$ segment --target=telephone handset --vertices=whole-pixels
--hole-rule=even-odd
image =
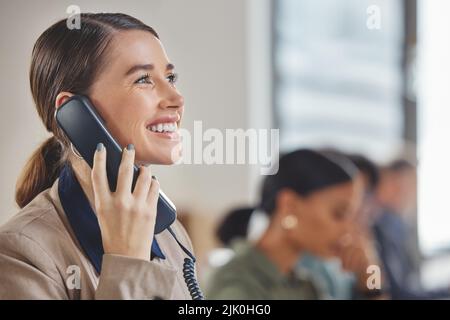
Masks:
[[[86,96],[78,95],[74,95],[67,100],[64,104],[59,107],[55,113],[56,121],[76,149],[89,165],[92,169],[95,150],[98,143],[103,143],[107,151],[107,156],[106,167],[108,180],[111,191],[115,191],[117,182],[118,171],[122,156],[122,149],[106,128],[106,124],[90,101]],[[161,189],[157,205],[157,214],[154,233],[157,234],[168,228],[176,220],[176,207],[164,193]],[[133,191],[139,174],[138,166],[134,165],[132,189]]]
[[[76,149],[92,169],[94,155],[96,147],[99,142],[103,143],[107,151],[106,167],[108,180],[111,191],[115,191],[117,183],[118,172],[122,156],[122,149],[106,128],[106,124],[88,98],[82,95],[75,95],[71,97],[55,111],[55,115],[56,121]],[[195,277],[195,257],[181,244],[170,226],[176,220],[176,207],[164,193],[160,190],[157,206],[157,213],[154,234],[157,234],[167,229],[181,248],[189,257],[184,259],[183,270],[183,274],[188,290],[193,300],[200,300],[204,299],[202,292]],[[133,191],[140,170],[134,164],[134,169],[132,188]]]

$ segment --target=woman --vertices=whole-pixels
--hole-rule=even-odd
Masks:
[[[154,231],[159,185],[152,177],[148,164],[173,164],[179,155],[180,141],[177,131],[183,114],[184,102],[175,85],[176,75],[156,32],[150,27],[127,14],[81,14],[81,29],[68,30],[65,19],[55,23],[40,36],[33,49],[30,76],[31,91],[39,115],[47,129],[52,135],[31,157],[16,185],[16,201],[22,210],[0,229],[0,299],[191,299],[181,270],[186,256],[167,229],[154,237]],[[117,189],[112,193],[108,187],[105,166],[107,149],[100,143],[97,147],[92,170],[84,160],[80,158],[55,122],[54,111],[75,93],[88,96],[104,120],[108,129],[121,146],[125,146],[119,171]],[[171,227],[178,241],[192,253],[192,248],[188,235],[176,221]],[[133,193],[131,189],[133,163],[140,165],[139,177]]]
[[[270,221],[268,227],[254,245],[249,242],[240,243],[235,247],[236,255],[229,263],[215,271],[210,280],[208,297],[214,299],[317,299],[322,297],[309,276],[298,271],[297,264],[302,255],[310,253],[323,258],[333,257],[337,255],[343,237],[349,230],[350,222],[361,197],[360,183],[357,177],[358,170],[345,158],[335,155],[328,155],[309,150],[299,150],[283,156],[280,160],[277,174],[267,177],[262,192],[261,208],[269,217]]]

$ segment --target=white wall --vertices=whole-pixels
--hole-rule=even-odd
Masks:
[[[204,128],[214,127],[220,129],[258,127],[258,123],[266,121],[268,100],[257,99],[258,95],[247,94],[249,86],[253,93],[259,91],[257,83],[261,83],[262,75],[258,64],[269,58],[268,54],[258,55],[258,45],[264,46],[264,29],[259,30],[256,25],[263,23],[254,9],[259,7],[255,1],[227,0],[212,0],[92,1],[81,0],[73,1],[6,1],[1,1],[0,26],[1,40],[0,116],[0,135],[1,167],[0,200],[3,205],[0,215],[0,224],[17,211],[14,199],[14,186],[18,175],[32,151],[44,140],[47,134],[37,115],[31,97],[28,80],[28,71],[32,46],[39,35],[52,23],[67,16],[66,9],[71,3],[80,6],[83,12],[123,12],[135,16],[156,29],[160,35],[170,58],[176,65],[180,76],[179,87],[186,99],[185,128],[192,129],[193,120],[202,120]],[[230,205],[244,203],[253,197],[257,175],[246,166],[235,166],[181,165],[174,167],[159,167],[155,169],[165,191],[176,203],[178,207],[196,214],[215,216],[222,214]],[[247,43],[250,31],[259,33],[256,42]],[[249,65],[247,61],[256,55],[256,60]],[[254,72],[249,79],[247,71]],[[249,109],[248,103],[254,106]],[[262,108],[255,107],[262,104]]]

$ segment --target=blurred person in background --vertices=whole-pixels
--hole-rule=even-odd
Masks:
[[[217,236],[223,245],[227,247],[232,247],[234,241],[247,238],[247,231],[249,222],[252,214],[255,208],[249,207],[239,207],[241,208],[236,208],[227,213],[217,229]]]
[[[315,299],[328,298],[314,282],[310,275],[302,269],[297,267],[300,256],[309,253],[325,258],[337,256],[343,238],[348,232],[362,192],[357,169],[348,159],[335,155],[327,155],[310,150],[299,150],[283,156],[280,160],[277,174],[267,177],[262,191],[261,210],[269,216],[267,227],[257,241],[239,241],[232,246],[236,254],[228,263],[214,271],[209,280],[208,287],[208,298],[213,299]],[[352,257],[355,264],[360,264],[365,258]],[[366,292],[365,281],[362,281],[361,292]]]
[[[238,207],[229,211],[218,225],[216,232],[216,236],[220,243],[220,247],[215,248],[208,253],[208,264],[206,268],[205,275],[206,279],[209,275],[209,272],[215,268],[221,267],[225,264],[234,256],[233,245],[236,241],[247,239],[247,231],[250,219],[255,208],[249,207]]]
[[[356,222],[368,235],[372,234],[371,228],[375,221],[377,216],[380,212],[379,206],[377,202],[376,195],[377,188],[380,180],[380,171],[378,166],[373,162],[364,156],[359,154],[352,154],[347,157],[353,162],[360,172],[363,183],[363,187],[364,191],[363,200],[356,216]]]
[[[435,290],[425,290],[422,286],[420,280],[420,259],[417,259],[417,250],[415,246],[414,216],[417,196],[416,192],[417,182],[415,166],[406,160],[401,159],[393,162],[382,170],[381,178],[377,192],[377,198],[382,212],[377,218],[373,227],[375,237],[377,241],[380,256],[386,273],[392,299],[431,299],[450,298],[450,291],[448,286],[444,288]]]
[[[343,238],[341,246],[337,256],[326,259],[310,254],[304,254],[300,260],[298,267],[307,269],[315,281],[330,298],[342,300],[369,298],[387,298],[382,294],[385,290],[377,290],[367,291],[365,296],[360,294],[360,287],[365,285],[367,277],[367,269],[371,263],[379,266],[380,262],[370,228],[373,217],[378,210],[374,200],[374,192],[379,180],[379,174],[377,166],[371,161],[362,155],[346,155],[339,153],[341,156],[345,156],[352,161],[359,171],[358,175],[361,181],[362,190],[361,199],[359,206],[356,210],[355,219],[351,222],[351,226],[347,235]],[[339,151],[327,150],[326,153],[336,153]]]

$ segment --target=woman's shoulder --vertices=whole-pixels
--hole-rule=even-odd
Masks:
[[[56,209],[48,196],[49,189],[42,192],[24,207],[20,209],[5,223],[0,228],[0,236],[2,239],[15,238],[16,247],[18,247],[17,241],[22,242],[34,242],[39,243],[46,238],[50,237],[61,232],[63,225],[59,217]],[[8,245],[8,241],[0,241],[0,248]],[[52,237],[54,242],[55,237]]]
[[[58,259],[57,255],[66,254],[61,249],[67,243],[63,236],[63,225],[56,210],[48,196],[48,190],[44,190],[29,203],[10,218],[5,224],[0,227],[0,282],[4,283],[4,287],[0,291],[0,296],[16,298],[45,296],[52,297],[65,297],[62,259]]]
[[[215,270],[214,273],[216,277],[222,279],[227,282],[232,280],[240,282],[244,279],[252,279],[257,276],[255,265],[258,262],[253,259],[253,255],[252,251],[254,250],[253,246],[249,243],[245,241],[240,241],[234,243],[233,247],[234,253],[233,257],[226,263]]]
[[[244,241],[239,241],[234,244],[233,248],[235,252],[234,256],[224,265],[213,270],[208,278],[207,293],[207,297],[211,299],[261,299],[266,298],[264,294],[265,290],[260,281],[258,270],[252,257],[253,246],[249,243]]]

